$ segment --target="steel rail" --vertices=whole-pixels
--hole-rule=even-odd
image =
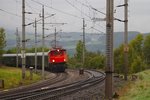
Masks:
[[[63,95],[67,95],[68,93],[72,93],[76,91],[81,90],[90,86],[93,86],[95,84],[99,83],[99,82],[104,80],[105,76],[105,74],[101,72],[97,72],[102,74],[100,75],[102,76],[97,77],[99,76],[94,75],[94,71],[85,71],[89,76],[89,78],[85,80],[81,80],[76,82],[63,85],[54,87],[44,87],[40,89],[33,90],[28,92],[24,92],[11,95],[3,97],[0,97],[0,99],[11,100],[17,100],[15,99],[24,100],[36,100],[34,99],[39,100],[37,99],[41,100],[43,99],[45,100],[51,98],[51,99],[56,98],[57,98]]]
[[[67,95],[68,93],[70,94],[76,91],[81,90],[90,86],[92,86],[104,80],[105,78],[105,74],[101,72],[101,76],[98,77],[97,75],[96,77],[94,76],[89,79],[82,81],[76,82],[71,84],[65,85],[58,87],[57,87],[54,89],[49,89],[46,91],[41,92],[37,94],[31,96],[20,98],[18,99],[21,100],[28,100],[26,99],[31,100],[36,100],[34,99],[39,100],[45,99],[43,100],[50,99],[58,98],[63,95]]]
[[[9,100],[10,98],[10,100],[20,97],[22,97],[28,94],[29,95],[30,95],[34,92],[42,90],[48,86],[52,85],[59,82],[64,81],[66,78],[67,80],[68,73],[62,74],[58,73],[60,74],[55,74],[57,75],[53,78],[49,78],[51,79],[45,80],[45,81],[40,83],[36,83],[30,86],[24,87],[26,88],[21,88],[14,90],[13,90],[9,92],[3,93],[0,95],[0,99],[4,99],[7,100],[5,99]],[[30,92],[27,92],[28,91]]]

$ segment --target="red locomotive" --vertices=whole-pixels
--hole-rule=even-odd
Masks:
[[[59,48],[52,48],[48,54],[49,69],[50,71],[55,72],[64,72],[67,67],[67,63],[66,65],[67,59],[67,54],[65,49]]]

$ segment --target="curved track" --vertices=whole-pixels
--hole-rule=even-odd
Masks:
[[[14,97],[21,96],[23,94],[27,93],[29,91],[33,91],[34,90],[35,91],[39,89],[39,88],[42,89],[46,88],[46,87],[65,80],[68,78],[68,73],[58,73],[52,78],[50,78],[46,80],[36,83],[33,84],[28,86],[25,86],[14,89],[4,92],[1,92],[0,95],[0,100],[2,99],[6,100],[10,98],[10,100],[14,99],[12,98]]]
[[[32,91],[19,93],[18,94],[0,97],[0,99],[11,100],[17,100],[15,99],[24,100],[51,100],[55,99],[57,100],[62,96],[70,94],[86,88],[92,86],[101,82],[105,79],[105,74],[102,72],[94,71],[90,71],[88,70],[84,72],[88,73],[89,77],[89,78],[85,80],[79,81],[72,83],[59,86],[53,87],[49,87],[38,89]]]

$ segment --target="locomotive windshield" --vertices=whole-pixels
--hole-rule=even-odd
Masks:
[[[65,51],[61,50],[54,50],[56,51],[51,51],[51,56],[54,56],[63,55],[63,52]]]
[[[62,55],[64,53],[61,51],[54,51],[54,55],[57,56],[58,55]]]

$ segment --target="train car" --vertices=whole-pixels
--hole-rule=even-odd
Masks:
[[[9,66],[15,67],[17,64],[17,54],[3,54],[2,63],[3,64]],[[26,68],[28,68],[32,66],[33,67],[35,67],[35,53],[26,53],[25,56],[26,54],[25,58],[26,58],[25,62],[26,60]],[[38,52],[37,55],[37,68],[40,69],[41,69],[42,65],[42,52]],[[45,52],[44,55],[45,59],[44,63],[45,67],[46,70],[48,66],[48,52]],[[22,65],[22,60],[21,62],[22,59],[21,58],[22,54],[18,54],[18,64],[20,68]]]
[[[17,64],[17,54],[3,54],[2,57],[2,64],[5,65],[15,67]],[[20,68],[21,66],[21,54],[18,54],[18,64]]]
[[[50,71],[55,72],[64,72],[67,67],[67,63],[66,65],[67,60],[67,56],[66,49],[58,48],[53,48],[49,51],[48,55],[49,69]]]

